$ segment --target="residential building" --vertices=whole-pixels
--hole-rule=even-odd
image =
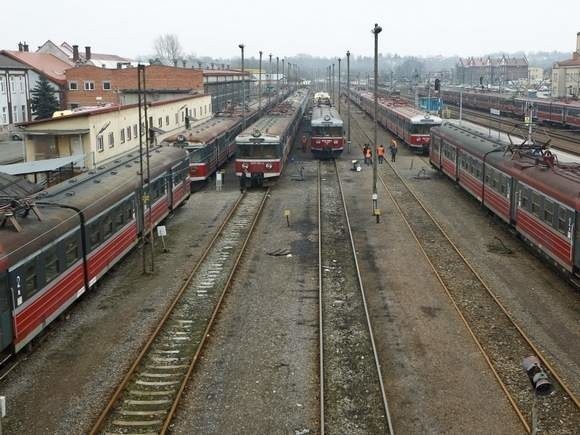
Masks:
[[[76,164],[80,169],[90,169],[135,149],[139,146],[139,112],[138,105],[133,105],[103,107],[77,111],[55,118],[33,121],[21,126],[25,138],[26,162],[42,160],[49,164],[49,159],[60,159],[74,157],[67,162]],[[154,135],[155,144],[168,137],[186,129],[186,117],[192,122],[191,127],[212,117],[211,97],[203,95],[192,95],[171,100],[158,101],[148,104],[148,115],[149,126]]]
[[[571,59],[555,63],[552,70],[552,97],[559,98],[571,97],[574,98],[580,98],[580,32],[577,33],[576,47],[576,51],[572,53],[572,57]]]
[[[118,69],[110,69],[84,64],[66,70],[65,74],[67,83],[65,93],[66,107],[72,109],[82,106],[92,106],[109,104],[124,105],[137,103],[138,97],[138,69],[133,67]],[[203,74],[201,70],[189,68],[179,68],[161,65],[151,65],[145,67],[146,85],[149,102],[171,99],[196,93],[204,93]]]
[[[538,84],[542,82],[544,78],[544,72],[543,68],[537,67],[528,67],[528,82],[531,84]]]
[[[79,45],[71,45],[65,42],[58,45],[48,39],[44,44],[38,47],[37,53],[47,53],[56,56],[65,61],[75,64],[83,64],[95,66],[101,68],[110,68],[114,69],[122,67],[136,66],[137,62],[131,59],[113,54],[93,53],[90,46],[84,46],[84,52],[79,52]]]
[[[475,58],[477,57],[460,58],[456,65],[456,72],[455,76],[456,80],[459,84],[477,85],[506,85],[508,82],[528,79],[528,60],[524,57],[511,57],[504,55],[498,58],[485,57]]]
[[[22,63],[0,53],[0,127],[6,126],[20,122],[25,122],[30,120],[29,89],[29,82],[28,67]]]

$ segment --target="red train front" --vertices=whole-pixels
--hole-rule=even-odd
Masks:
[[[311,122],[311,132],[310,145],[311,151],[316,158],[333,158],[338,156],[343,152],[345,142],[343,121],[335,108],[328,105],[318,105],[313,108]]]

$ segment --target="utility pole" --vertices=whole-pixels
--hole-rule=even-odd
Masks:
[[[286,81],[285,68],[285,60],[283,57],[282,62],[282,80],[283,78],[282,84],[284,85]]]
[[[152,127],[149,123],[148,114],[147,92],[146,87],[146,69],[144,65],[141,70],[142,81],[143,101],[145,121],[145,128],[146,136],[145,145],[147,192],[146,196],[147,200],[148,219],[146,225],[144,217],[144,231],[149,240],[151,263],[150,272],[155,272],[154,253],[154,246],[152,222],[152,212],[151,189],[150,164],[150,141],[152,137],[151,131]]]
[[[267,87],[268,91],[268,106],[270,106],[271,92],[271,84],[272,66],[272,55],[270,52],[269,57],[269,69],[270,73],[269,75],[270,79],[269,79]]]
[[[138,105],[139,127],[139,141],[140,183],[140,200],[138,205],[141,210],[141,215],[143,218],[143,224],[145,221],[145,205],[144,182],[143,148],[143,129],[144,125],[142,117],[142,70],[144,69],[144,65],[140,64],[138,66]],[[145,232],[144,229],[141,233],[142,253],[142,269],[143,274],[147,274],[146,261],[146,253]]]
[[[261,111],[261,104],[262,92],[261,88],[262,70],[262,57],[263,53],[260,49],[259,54],[259,78],[258,91],[259,107],[259,111]]]
[[[351,121],[350,102],[351,98],[350,97],[350,51],[347,51],[346,55],[347,59],[347,115],[348,123],[347,146],[347,150],[350,155],[351,152]]]
[[[332,101],[335,105],[336,104],[335,93],[335,65],[333,62],[332,67],[332,93],[331,95]]]
[[[338,58],[338,111],[340,115],[340,109],[341,103],[340,105],[341,99],[341,58]]]
[[[373,213],[376,217],[376,222],[380,223],[380,216],[378,208],[377,176],[377,144],[378,140],[377,133],[377,122],[378,100],[377,90],[378,76],[378,36],[382,29],[377,23],[371,31],[374,35],[374,133],[373,156],[373,191],[372,195],[373,205]]]
[[[277,91],[278,99],[280,95],[279,82],[279,58],[277,55],[276,60],[276,70],[277,76],[276,74],[277,87]]]
[[[245,76],[244,55],[244,51],[245,45],[243,44],[239,44],[239,48],[241,49],[241,57],[242,79],[242,129],[245,130],[246,128],[246,115],[245,117],[246,112],[245,91]]]

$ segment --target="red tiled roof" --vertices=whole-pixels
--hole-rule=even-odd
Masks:
[[[564,60],[565,61],[556,62],[556,65],[561,67],[572,66],[580,66],[580,56],[579,58]]]
[[[65,70],[71,67],[73,63],[66,62],[51,54],[3,50],[0,53],[25,64],[35,71],[44,75],[55,82],[63,84],[66,83]]]

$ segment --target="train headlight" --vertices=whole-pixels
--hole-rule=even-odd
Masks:
[[[245,162],[241,164],[242,169],[247,169],[249,168],[249,164],[246,162]]]
[[[267,169],[272,169],[273,165],[270,163],[266,163],[265,166]]]

